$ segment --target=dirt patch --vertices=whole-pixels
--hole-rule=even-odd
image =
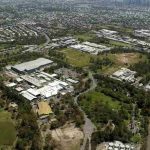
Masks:
[[[127,64],[131,64],[136,63],[139,59],[139,54],[135,53],[124,53],[122,54],[115,54],[117,59],[117,62],[120,64],[124,64],[122,65]]]
[[[83,135],[84,136],[82,131],[78,128],[75,127],[74,124],[71,124],[67,125],[63,127],[52,131],[52,137],[55,141],[59,143],[59,146],[55,149],[58,150],[78,150],[80,149],[80,145],[83,139]]]

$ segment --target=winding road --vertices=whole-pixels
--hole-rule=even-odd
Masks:
[[[83,143],[80,149],[81,150],[85,150],[85,147],[88,140],[89,140],[89,150],[91,150],[91,136],[94,131],[96,128],[96,127],[88,117],[85,113],[83,109],[79,106],[77,101],[79,96],[87,93],[90,91],[94,90],[96,88],[97,84],[97,83],[94,78],[91,72],[89,72],[89,77],[91,80],[92,81],[91,86],[89,89],[81,93],[74,98],[74,101],[75,103],[83,113],[84,115],[84,117],[85,123],[83,127],[84,137]]]

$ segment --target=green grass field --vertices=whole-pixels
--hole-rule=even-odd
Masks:
[[[127,47],[131,48],[132,46],[129,44],[117,41],[109,40],[109,44],[113,46],[116,46]]]
[[[4,145],[8,146],[12,146],[16,138],[16,132],[15,127],[12,120],[11,119],[11,115],[10,113],[3,110],[0,110],[0,146],[6,146]]]
[[[110,97],[103,94],[103,93],[92,91],[93,92],[89,92],[89,93],[85,95],[88,100],[85,99],[85,100],[80,103],[80,105],[86,108],[92,106],[93,104],[99,102],[97,101],[101,101],[103,104],[109,105],[108,106],[112,108],[110,109],[118,109],[120,107],[119,102],[114,100]]]
[[[84,67],[88,66],[90,62],[90,58],[92,57],[91,55],[87,53],[81,52],[80,51],[68,48],[64,49],[60,52],[63,52],[65,55],[68,63],[72,65],[72,66],[79,67]]]
[[[111,66],[105,66],[101,69],[103,70],[99,70],[97,71],[101,71],[105,74],[108,74],[109,75],[113,73],[119,69],[123,67],[126,67],[127,68],[132,65],[139,62],[145,61],[147,59],[146,55],[141,55],[141,54],[137,52],[138,53],[124,53],[112,54],[110,53],[106,55],[104,54],[105,55],[100,55],[99,58],[109,58],[113,63],[113,65]]]
[[[88,41],[95,37],[95,34],[91,33],[84,33],[82,34],[78,34],[74,36],[74,37],[78,39],[82,39],[84,41]]]
[[[66,48],[59,51],[64,54],[65,54],[66,58],[66,62],[70,64],[75,67],[88,67],[90,66],[90,62],[91,58],[94,59],[105,59],[107,58],[113,62],[113,64],[108,66],[102,66],[102,69],[98,69],[97,72],[102,73],[108,75],[110,75],[116,71],[123,67],[127,68],[136,63],[144,61],[147,59],[146,55],[138,53],[139,52],[131,53],[119,53],[115,54],[109,53],[97,55],[92,55],[88,53],[73,49],[69,48]]]

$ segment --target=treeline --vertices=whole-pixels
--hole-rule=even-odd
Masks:
[[[134,104],[136,105],[135,110],[135,119],[140,122],[139,131],[140,134],[142,138],[146,137],[148,133],[148,120],[150,113],[150,93],[145,92],[144,90],[138,89],[131,85],[127,83],[123,83],[119,81],[112,79],[102,75],[97,74],[94,76],[98,83],[98,85],[96,89],[95,88],[96,92],[99,92],[111,98],[115,106],[115,102],[116,102],[120,103],[117,109],[113,109],[108,102],[104,103],[100,98],[94,101],[91,101],[90,97],[84,96],[79,97],[79,102],[80,104],[83,108],[88,116],[95,124],[98,127],[96,132],[93,133],[92,138],[92,146],[94,150],[96,146],[96,145],[101,143],[102,142],[118,140],[123,142],[125,143],[132,142],[133,135],[129,129],[128,125],[132,119],[133,105]]]
[[[11,43],[13,44],[24,45],[32,45],[37,44],[38,45],[42,44],[46,42],[46,39],[44,35],[39,35],[38,37],[34,36],[30,36],[26,37],[22,36],[23,37],[17,37],[17,35],[15,37],[15,41]]]
[[[128,83],[124,83],[107,77],[100,75],[95,75],[95,77],[98,81],[98,87],[100,91],[104,93],[104,94],[116,99],[121,102],[129,104],[132,103],[136,103],[137,105],[141,110],[142,115],[147,116],[149,116],[150,114],[150,94],[149,92],[145,92],[144,90],[136,88]]]
[[[41,57],[44,55],[42,53],[34,52],[27,52],[25,53],[13,54],[15,55],[8,54],[8,55],[1,58],[0,61],[0,70],[1,72],[2,68],[8,65],[13,64],[19,62],[23,62],[36,59],[37,58]]]
[[[145,84],[149,82],[150,80],[150,54],[146,54],[147,58],[148,59],[143,62],[140,62],[135,64],[130,67],[131,70],[133,70],[137,72],[137,76],[142,76],[143,78],[141,82]]]
[[[104,68],[102,67],[108,66],[112,66],[113,64],[113,63],[110,59],[106,57],[106,58],[101,59],[97,58],[98,59],[93,59],[91,58],[90,62],[91,64],[89,68],[91,69],[89,70],[93,70],[91,71],[96,72],[99,68],[100,70]]]
[[[76,106],[73,100],[73,97],[70,95],[68,94],[64,96],[62,100],[54,104],[53,105],[53,109],[54,113],[56,116],[57,122],[51,124],[51,129],[54,129],[60,127],[64,125],[68,122],[74,122],[77,127],[82,127],[80,126],[84,124],[84,118],[83,114],[79,109],[77,105]]]
[[[37,119],[34,113],[32,112],[30,103],[25,98],[20,95],[19,95],[12,89],[8,88],[4,85],[2,81],[0,81],[0,89],[3,93],[3,95],[7,100],[8,103],[12,101],[17,103],[19,107],[18,112],[17,120],[18,120],[16,128],[18,134],[17,135],[18,137],[15,149],[20,150],[24,150],[27,148],[29,148],[31,150],[41,150],[41,137],[37,122],[36,121]]]

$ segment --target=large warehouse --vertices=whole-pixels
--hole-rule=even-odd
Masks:
[[[22,73],[27,73],[25,72],[30,73],[31,73],[38,69],[42,68],[43,67],[49,66],[50,65],[54,62],[48,59],[42,58],[38,58],[38,59],[31,61],[22,63],[11,67],[11,69],[15,71],[15,72]]]

